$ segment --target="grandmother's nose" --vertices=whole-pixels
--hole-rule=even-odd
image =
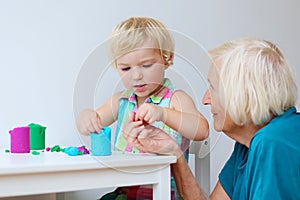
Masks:
[[[204,95],[202,99],[202,104],[205,105],[210,105],[211,103],[211,97],[210,92],[211,91],[207,90]]]

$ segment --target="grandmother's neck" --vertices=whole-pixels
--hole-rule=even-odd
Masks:
[[[225,133],[230,137],[241,144],[242,144],[248,147],[248,148],[250,147],[250,143],[252,139],[258,130],[259,130],[264,127],[267,123],[264,124],[259,126],[254,126],[256,125],[252,124],[253,123],[241,126],[240,126],[234,130],[234,131],[230,133]]]

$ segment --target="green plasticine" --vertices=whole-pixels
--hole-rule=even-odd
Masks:
[[[32,151],[32,154],[35,155],[39,155],[41,153],[37,151]]]

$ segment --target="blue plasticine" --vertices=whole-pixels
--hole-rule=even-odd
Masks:
[[[77,156],[79,152],[78,153],[78,149],[79,148],[75,147],[69,146],[71,147],[67,147],[64,149],[64,153],[65,153],[71,156]]]
[[[111,149],[111,128],[107,127],[103,127],[101,131],[101,133],[91,133],[91,152],[93,156],[107,156],[112,154]]]

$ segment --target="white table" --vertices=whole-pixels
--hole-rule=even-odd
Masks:
[[[115,153],[111,156],[92,156],[88,155],[78,156],[70,156],[61,152],[43,152],[39,155],[25,154],[18,154],[6,153],[1,149],[0,156],[0,197],[5,197],[53,193],[111,187],[149,184],[153,184],[153,196],[155,200],[170,199],[170,164],[176,162],[176,156],[160,156],[147,154],[143,155]]]

